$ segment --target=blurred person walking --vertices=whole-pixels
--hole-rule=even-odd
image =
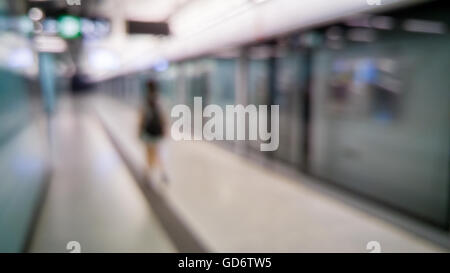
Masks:
[[[165,134],[165,124],[161,110],[158,101],[158,87],[155,81],[152,80],[147,83],[147,92],[146,99],[141,116],[141,119],[139,129],[140,137],[146,146],[146,152],[148,167],[149,167],[147,177],[151,183],[168,182],[166,174],[164,170],[160,150],[161,152],[161,143]]]

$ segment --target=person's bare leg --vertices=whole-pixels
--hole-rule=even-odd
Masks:
[[[161,178],[162,182],[169,183],[165,168],[164,167],[164,158],[165,160],[164,153],[164,148],[165,148],[163,140],[158,143],[157,150],[158,159],[157,157],[158,162],[158,165],[160,169]]]
[[[167,176],[163,167],[162,161],[160,153],[160,144],[153,143],[155,144],[151,144],[147,145],[147,159],[148,163],[150,180],[155,180],[152,182],[157,182],[161,181],[166,183],[169,181],[168,180]]]
[[[156,145],[154,144],[147,144],[146,151],[147,160],[148,168],[148,174],[150,179],[154,179],[154,174],[157,168],[157,152]]]
[[[157,150],[156,145],[152,144],[148,144],[147,147],[147,159],[148,165],[150,168],[154,168],[156,166],[157,162]]]

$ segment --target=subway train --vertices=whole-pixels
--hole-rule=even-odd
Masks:
[[[102,83],[102,87],[117,96],[130,96],[137,105],[140,97],[127,92],[132,86],[149,77],[157,78],[162,100],[168,109],[177,104],[193,105],[193,97],[202,97],[204,104],[216,104],[224,108],[230,104],[279,105],[279,149],[269,153],[259,151],[259,141],[220,141],[238,152],[262,157],[282,163],[290,167],[377,203],[448,231],[450,222],[450,182],[449,178],[450,146],[450,76],[450,35],[447,28],[450,22],[450,9],[441,1],[387,11],[373,12],[349,16],[333,22],[306,28],[216,51],[171,61],[167,64],[159,65],[146,74],[121,76]]]

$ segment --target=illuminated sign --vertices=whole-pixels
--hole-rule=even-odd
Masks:
[[[59,35],[64,38],[69,39],[78,38],[81,34],[81,23],[80,18],[74,16],[67,15],[59,17],[58,22],[58,27]]]

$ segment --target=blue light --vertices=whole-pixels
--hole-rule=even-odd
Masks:
[[[169,62],[166,60],[163,60],[159,61],[159,62],[155,64],[153,68],[158,72],[162,72],[166,71],[169,67]]]

